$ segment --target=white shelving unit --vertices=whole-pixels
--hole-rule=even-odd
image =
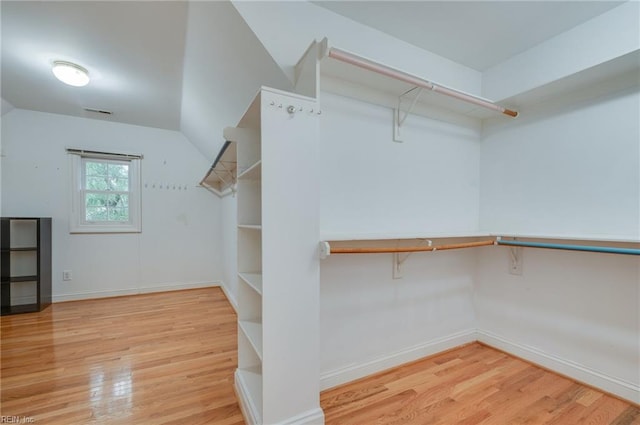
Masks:
[[[237,143],[238,295],[238,368],[235,379],[237,391],[245,418],[250,424],[265,424],[294,423],[323,423],[323,415],[319,405],[319,274],[317,242],[319,235],[318,107],[314,99],[263,87],[236,127],[225,129],[225,139]]]

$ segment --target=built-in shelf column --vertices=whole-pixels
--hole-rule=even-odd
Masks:
[[[237,142],[238,262],[238,369],[236,373],[236,386],[245,419],[252,424],[306,423],[313,424],[323,423],[323,415],[319,405],[319,262],[317,248],[319,229],[318,116],[316,100],[264,87],[236,127],[225,129],[225,138]]]

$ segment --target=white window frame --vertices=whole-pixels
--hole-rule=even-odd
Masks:
[[[141,233],[141,174],[140,170],[142,155],[136,155],[109,153],[71,149],[66,149],[70,156],[72,175],[72,187],[70,223],[70,233]],[[116,162],[125,162],[129,164],[129,220],[125,222],[109,221],[92,222],[86,220],[85,201],[86,190],[84,186],[85,182],[85,160]]]

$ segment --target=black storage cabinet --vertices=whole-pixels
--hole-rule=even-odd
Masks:
[[[52,298],[52,279],[51,218],[13,217],[2,217],[0,231],[0,271],[1,315],[41,311],[51,304]],[[15,292],[19,287],[21,295],[27,292],[28,296],[23,296],[17,300],[12,295],[12,288]]]

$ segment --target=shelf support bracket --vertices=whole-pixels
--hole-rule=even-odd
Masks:
[[[401,143],[403,142],[401,135],[401,128],[410,113],[411,113],[424,89],[423,87],[418,87],[416,86],[402,94],[398,98],[398,105],[396,109],[394,109],[394,133],[393,138],[394,142]],[[412,101],[409,107],[406,111],[402,111],[402,102],[403,96],[405,96],[418,88],[418,92]]]
[[[518,247],[513,246],[509,247],[510,255],[509,269],[509,273],[513,275],[522,275],[523,255],[523,247]]]
[[[393,264],[392,275],[393,279],[402,279],[403,275],[401,267],[404,262],[410,257],[412,253],[410,252],[401,257],[401,253],[393,253]],[[426,242],[428,247],[433,247],[432,240],[425,239],[424,242]]]

